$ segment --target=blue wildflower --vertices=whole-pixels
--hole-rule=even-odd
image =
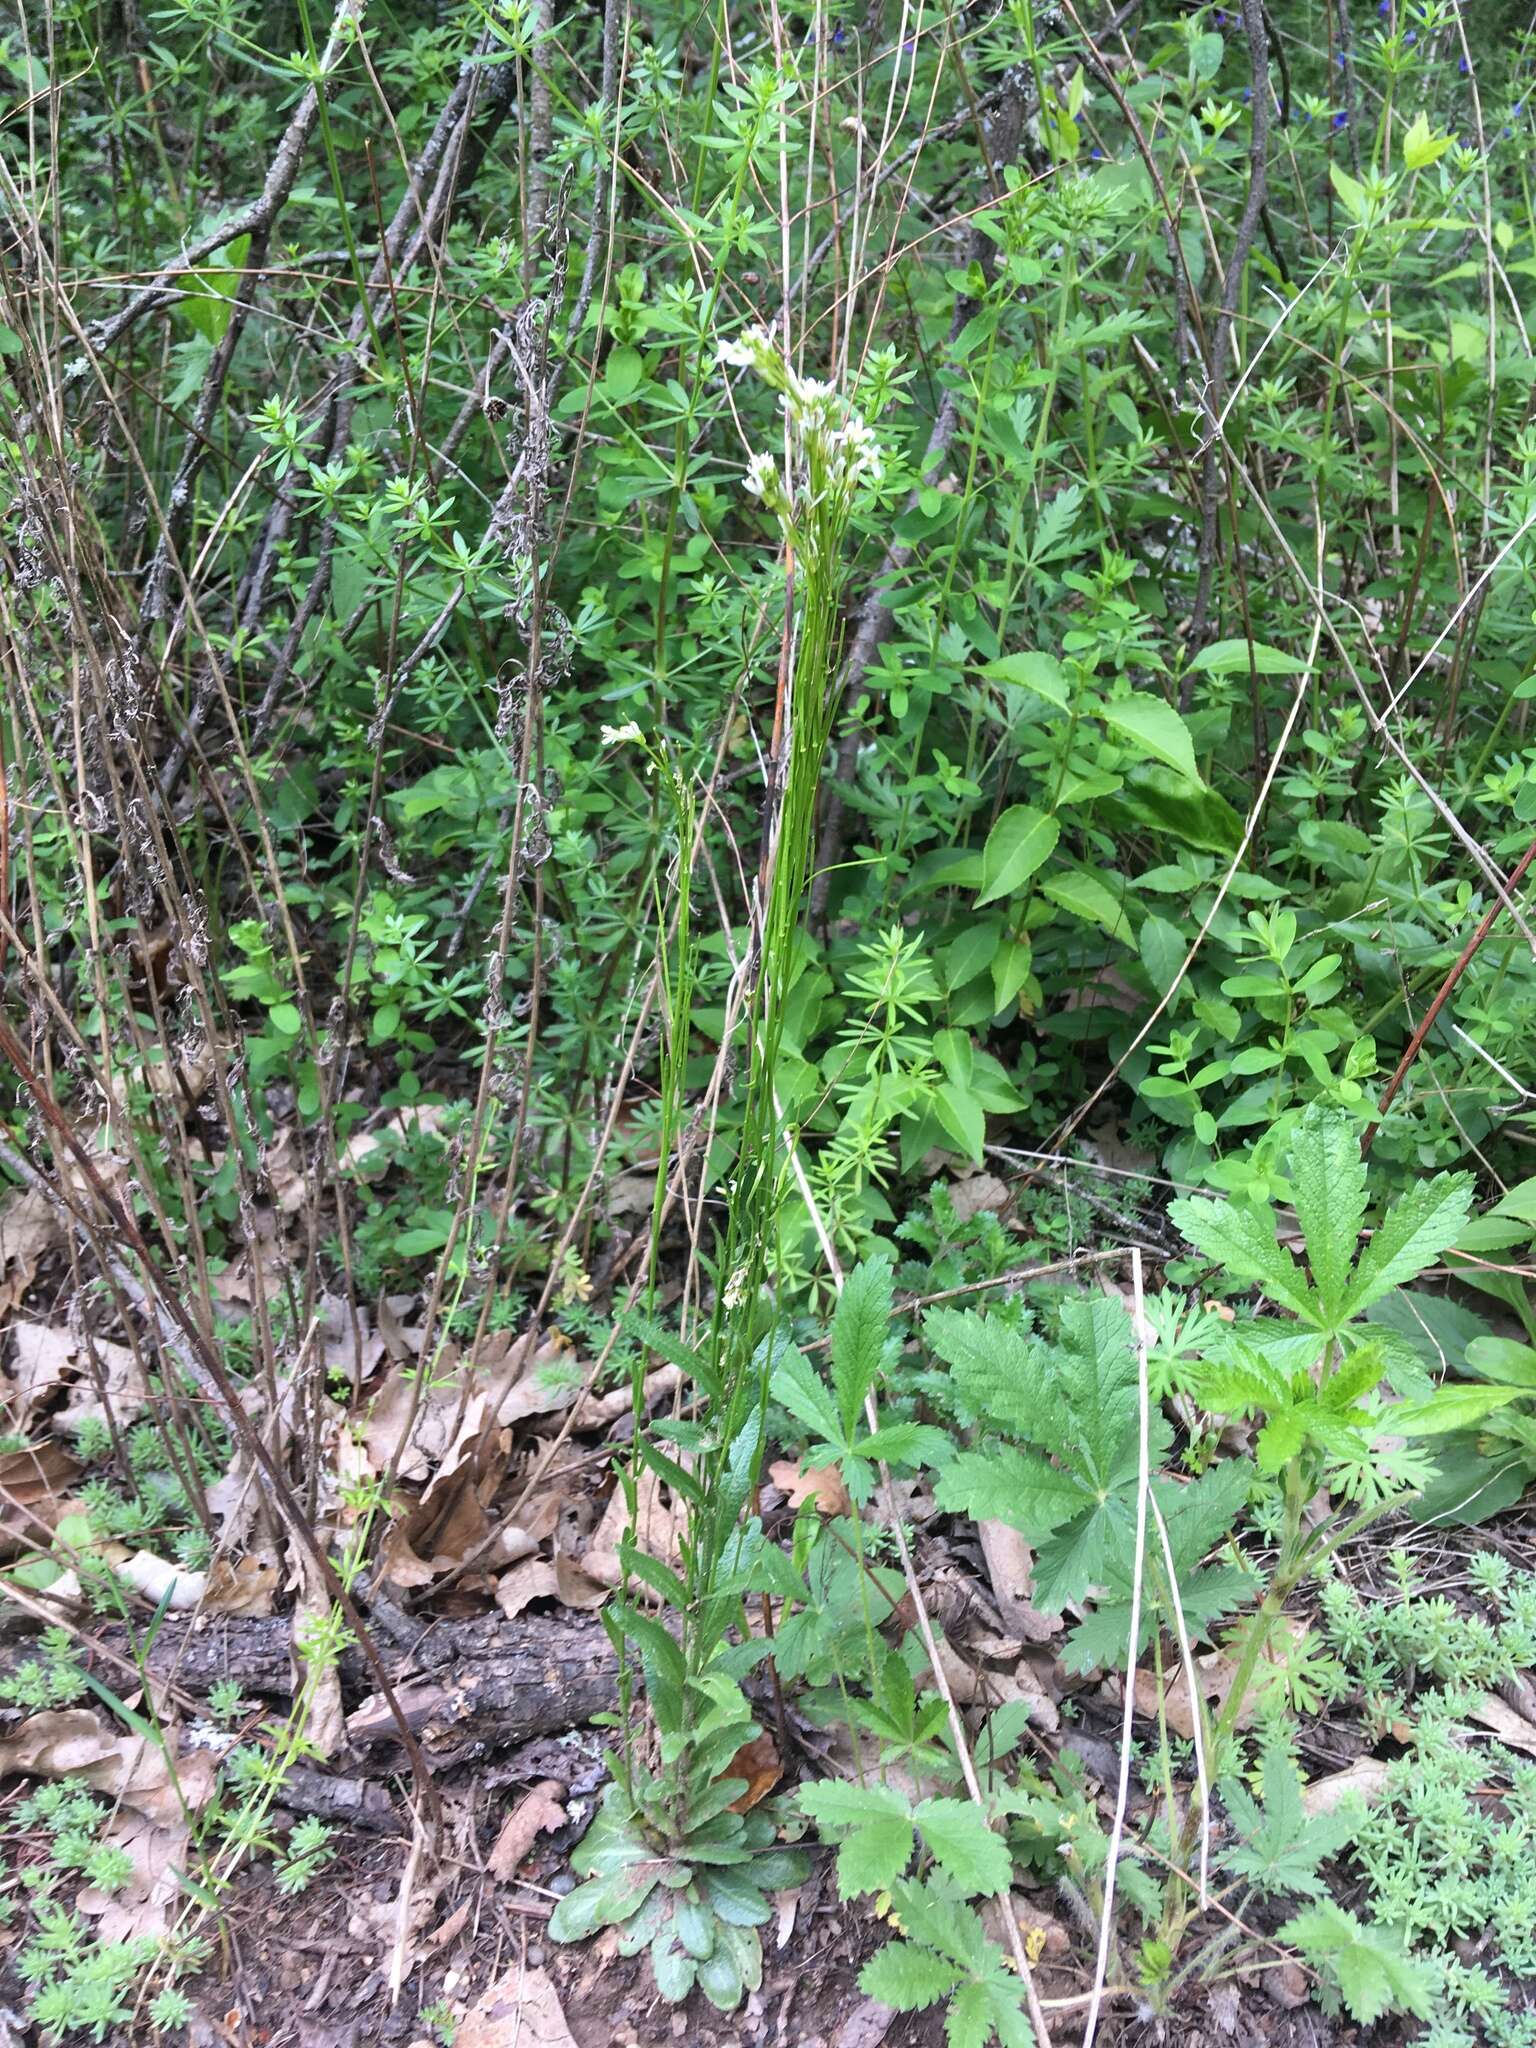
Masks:
[[[1467,57],[1464,55],[1458,59],[1458,70],[1460,75],[1464,76],[1468,75],[1470,68]]]
[[[1331,122],[1332,129],[1337,132],[1346,126],[1349,118],[1347,110],[1340,110],[1333,114]]]

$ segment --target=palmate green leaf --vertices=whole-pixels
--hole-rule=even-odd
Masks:
[[[1004,811],[989,833],[982,856],[982,887],[976,899],[977,908],[1015,892],[1047,861],[1060,836],[1057,820],[1021,804]]]
[[[938,1797],[922,1800],[913,1813],[924,1842],[938,1865],[962,1892],[969,1896],[994,1894],[1006,1888],[1012,1873],[1012,1857],[1006,1843],[989,1825],[985,1815],[974,1803],[963,1799]]]
[[[850,1440],[860,1426],[864,1398],[876,1382],[892,1338],[894,1307],[892,1268],[888,1261],[868,1258],[849,1272],[835,1309],[830,1338],[831,1371],[845,1441]]]
[[[826,1836],[838,1841],[837,1870],[840,1896],[846,1900],[862,1892],[887,1890],[906,1867],[915,1847],[915,1830],[910,1808],[903,1796],[887,1787],[825,1780],[801,1786],[798,1802]]]
[[[1259,1285],[1271,1302],[1288,1309],[1309,1323],[1318,1324],[1318,1306],[1306,1285],[1300,1268],[1288,1249],[1278,1243],[1272,1210],[1199,1198],[1179,1198],[1169,1205],[1169,1215],[1181,1234],[1209,1260],[1221,1266],[1230,1277]]]
[[[1045,1457],[1011,1446],[998,1444],[985,1451],[966,1451],[953,1456],[940,1474],[934,1490],[938,1505],[947,1512],[964,1514],[978,1521],[999,1520],[1018,1530],[1035,1544],[1094,1504],[1094,1496],[1074,1474],[1051,1464]]]
[[[1112,731],[1135,747],[1139,754],[1169,766],[1198,788],[1201,784],[1190,734],[1179,712],[1159,697],[1143,693],[1101,704],[1097,714]]]
[[[1409,1282],[1457,1242],[1470,1212],[1474,1188],[1472,1176],[1441,1173],[1426,1182],[1409,1183],[1393,1200],[1382,1217],[1360,1259],[1343,1306],[1345,1314],[1354,1317],[1394,1288]]]
[[[1309,1817],[1303,1805],[1301,1774],[1289,1753],[1276,1742],[1265,1748],[1262,1765],[1263,1810],[1240,1780],[1222,1782],[1221,1797],[1234,1824],[1236,1841],[1221,1857],[1226,1867],[1263,1895],[1323,1896],[1325,1888],[1317,1866],[1340,1851],[1357,1833],[1363,1812],[1360,1802],[1345,1801],[1333,1809]]]
[[[1303,1114],[1290,1147],[1289,1171],[1293,1205],[1302,1228],[1313,1283],[1329,1323],[1340,1318],[1366,1208],[1366,1171],[1356,1127],[1350,1117],[1315,1103]]]
[[[1278,1938],[1294,1946],[1308,1963],[1334,1981],[1346,2010],[1354,2020],[1369,2026],[1389,2011],[1405,2012],[1421,2019],[1430,2017],[1436,1976],[1426,1964],[1405,1954],[1400,1942],[1386,1929],[1363,1923],[1331,1901],[1310,1907],[1280,1928]]]
[[[917,2011],[949,1996],[961,1979],[956,1965],[909,1941],[891,1940],[868,1961],[859,1975],[859,1986],[864,1995],[899,2012]]]

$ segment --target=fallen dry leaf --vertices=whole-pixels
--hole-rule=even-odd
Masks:
[[[545,1780],[535,1785],[508,1814],[487,1857],[486,1872],[499,1883],[510,1880],[529,1852],[539,1834],[553,1831],[566,1823],[565,1788],[556,1780]]]
[[[181,1825],[185,1810],[201,1807],[214,1788],[215,1760],[208,1750],[186,1750],[173,1760],[166,1749],[138,1735],[111,1729],[93,1709],[73,1708],[34,1714],[0,1744],[0,1775],[13,1772],[46,1778],[76,1778],[163,1827]]]
[[[75,1343],[68,1330],[19,1320],[10,1325],[12,1379],[14,1384],[13,1419],[17,1427],[24,1427],[34,1412],[73,1379]]]
[[[475,1410],[477,1433],[489,1422],[492,1396],[499,1396],[495,1419],[498,1426],[572,1406],[581,1391],[570,1342],[556,1331],[530,1354],[526,1338],[503,1332],[488,1339],[471,1361],[462,1360],[454,1347],[446,1347],[429,1384],[421,1384],[421,1369],[396,1362],[385,1375],[371,1403],[363,1430],[363,1441],[374,1471],[385,1472],[393,1464],[398,1479],[418,1483],[438,1472],[465,1434],[462,1417]]]
[[[346,1732],[339,1663],[319,1663],[311,1670],[306,1663],[301,1646],[308,1626],[328,1622],[333,1602],[316,1563],[306,1550],[296,1546],[294,1552],[300,1587],[292,1621],[293,1659],[300,1691],[307,1691],[308,1703],[303,1734],[315,1755],[324,1761],[334,1754]]]
[[[1061,1632],[1063,1616],[1042,1614],[1032,1603],[1033,1552],[1017,1529],[998,1520],[983,1520],[977,1526],[992,1592],[1003,1621],[1025,1642],[1044,1643]]]
[[[106,1422],[108,1404],[114,1420],[121,1426],[131,1422],[146,1408],[150,1395],[142,1362],[130,1346],[96,1338],[94,1342],[94,1362],[102,1378],[105,1400],[93,1374],[91,1353],[83,1344],[75,1351],[76,1380],[68,1400],[53,1419],[57,1428],[75,1436],[87,1421]]]
[[[686,1523],[686,1505],[680,1500],[665,1499],[661,1479],[648,1468],[640,1473],[637,1484],[637,1509],[633,1538],[637,1548],[664,1563],[674,1566],[680,1559],[680,1538]],[[587,1575],[610,1587],[620,1585],[623,1574],[617,1546],[629,1528],[629,1514],[623,1488],[616,1485],[604,1514],[581,1561]]]
[[[1508,1703],[1494,1695],[1485,1695],[1471,1713],[1472,1719],[1492,1732],[1508,1746],[1536,1755],[1536,1727]]]
[[[1002,1213],[1008,1206],[1011,1198],[1008,1186],[995,1176],[984,1172],[970,1175],[965,1179],[952,1182],[947,1191],[957,1218],[964,1222],[983,1212]]]
[[[490,1987],[464,2016],[455,2031],[455,2048],[576,2048],[552,1981],[543,1969],[515,1967]]]
[[[446,1947],[461,1933],[469,1918],[472,1901],[465,1899],[429,1936],[430,1945],[436,1948]]]
[[[535,1599],[554,1598],[570,1609],[592,1611],[609,1598],[612,1588],[592,1578],[578,1561],[559,1553],[549,1561],[530,1557],[514,1565],[497,1583],[495,1595],[498,1607],[508,1619],[516,1617]]]
[[[588,1394],[578,1399],[571,1426],[578,1431],[601,1427],[632,1412],[634,1398],[632,1388],[620,1386],[603,1395]],[[648,1374],[642,1386],[641,1406],[647,1411],[683,1384],[684,1374],[676,1365],[665,1365]]]
[[[225,1557],[216,1558],[210,1569],[204,1600],[205,1611],[229,1615],[266,1616],[272,1613],[280,1581],[276,1558],[269,1553],[253,1552],[233,1563]]]
[[[1195,1658],[1200,1692],[1209,1706],[1219,1707],[1225,1703],[1236,1671],[1233,1660],[1216,1651]],[[1187,1670],[1181,1661],[1172,1679],[1163,1688],[1163,1708],[1170,1728],[1186,1739],[1193,1739],[1194,1722]],[[1159,1687],[1155,1672],[1138,1668],[1135,1679],[1135,1703],[1137,1712],[1152,1720],[1159,1714]],[[1251,1725],[1255,1703],[1250,1702],[1236,1722],[1239,1729]]]
[[[783,1776],[782,1762],[772,1738],[765,1733],[757,1736],[739,1749],[721,1776],[743,1780],[747,1789],[731,1803],[729,1810],[740,1813],[748,1812],[770,1794]]]
[[[829,1516],[841,1516],[849,1511],[850,1501],[837,1465],[801,1467],[795,1460],[783,1459],[769,1465],[769,1478],[783,1492],[789,1505],[796,1510],[808,1499],[813,1500],[819,1513]]]
[[[46,1545],[63,1510],[66,1491],[81,1472],[78,1462],[52,1438],[41,1444],[0,1452],[0,1557],[9,1556],[38,1544]]]
[[[177,1877],[187,1867],[190,1832],[185,1823],[165,1827],[134,1813],[123,1812],[113,1819],[102,1840],[125,1851],[132,1862],[132,1875],[122,1887],[108,1894],[87,1885],[76,1898],[77,1909],[97,1921],[96,1933],[104,1943],[164,1936],[186,1895]]]
[[[1347,1798],[1357,1797],[1368,1803],[1379,1797],[1385,1788],[1389,1767],[1387,1763],[1371,1755],[1362,1755],[1346,1768],[1311,1782],[1304,1787],[1301,1795],[1303,1810],[1309,1817],[1331,1812]]]
[[[0,1320],[22,1301],[34,1278],[42,1255],[64,1235],[56,1209],[40,1189],[28,1188],[15,1191],[0,1209]]]

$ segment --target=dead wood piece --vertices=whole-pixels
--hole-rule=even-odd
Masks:
[[[300,1766],[291,1766],[276,1797],[279,1805],[287,1811],[341,1822],[370,1833],[404,1833],[407,1821],[384,1786],[376,1781],[350,1777],[332,1777],[323,1772]]]
[[[408,1721],[438,1765],[473,1745],[498,1748],[576,1727],[617,1702],[614,1652],[600,1623],[586,1617],[521,1616],[514,1625],[492,1614],[481,1619],[424,1624],[413,1643],[380,1642],[380,1654]],[[204,1693],[219,1679],[233,1679],[246,1695],[264,1699],[291,1697],[290,1624],[284,1617],[228,1617],[198,1628],[167,1618],[149,1655],[152,1674],[172,1677],[183,1692]],[[372,1675],[354,1650],[346,1652],[341,1667],[343,1698],[352,1709],[345,1725],[353,1747],[369,1747],[397,1739],[388,1707],[369,1687]]]

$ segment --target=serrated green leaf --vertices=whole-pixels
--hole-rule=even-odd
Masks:
[[[842,1434],[838,1409],[816,1370],[796,1347],[781,1353],[774,1369],[771,1384],[774,1398],[821,1441],[833,1446],[840,1445]]]
[[[1044,864],[1057,844],[1060,830],[1056,820],[1025,805],[1016,805],[1003,812],[990,831],[982,855],[981,889],[976,899],[977,907],[1014,893]]]
[[[890,1941],[866,1963],[858,1978],[860,1990],[868,1997],[899,2012],[917,2011],[949,1996],[960,1979],[956,1966],[910,1941]]]
[[[1304,1412],[1298,1408],[1286,1408],[1271,1417],[1259,1434],[1255,1444],[1256,1461],[1261,1472],[1271,1476],[1278,1473],[1299,1453],[1307,1439],[1308,1425]]]
[[[1302,1231],[1314,1287],[1330,1323],[1341,1314],[1366,1209],[1366,1172],[1358,1132],[1351,1118],[1316,1103],[1304,1112],[1292,1142],[1288,1167],[1293,1203]]]
[[[1156,760],[1174,769],[1196,787],[1202,786],[1189,731],[1178,711],[1160,698],[1146,693],[1104,703],[1097,713],[1110,730],[1133,745],[1141,757]]]
[[[874,1387],[891,1340],[894,1311],[892,1268],[888,1261],[868,1258],[849,1272],[833,1316],[830,1347],[832,1377],[843,1427],[843,1441],[850,1440],[860,1425],[865,1395]]]
[[[1344,1312],[1353,1317],[1392,1289],[1409,1282],[1456,1243],[1470,1213],[1474,1184],[1471,1176],[1442,1173],[1425,1182],[1410,1183],[1394,1199],[1379,1222],[1360,1260],[1344,1303]]]
[[[921,1801],[913,1814],[925,1843],[940,1867],[966,1895],[992,1895],[1005,1889],[1012,1875],[1012,1858],[1006,1843],[989,1825],[985,1815],[974,1803],[963,1799],[936,1797]]]
[[[1272,1302],[1287,1308],[1308,1322],[1316,1322],[1316,1307],[1293,1255],[1277,1242],[1273,1213],[1236,1203],[1222,1203],[1202,1198],[1178,1198],[1168,1206],[1175,1228],[1208,1259],[1224,1268],[1233,1278],[1258,1284]]]
[[[1014,1446],[1000,1445],[985,1451],[964,1451],[951,1458],[936,1481],[935,1498],[945,1512],[962,1513],[978,1521],[1001,1520],[1036,1543],[1090,1506],[1094,1498],[1077,1478],[1038,1455],[1032,1455]]]
[[[1306,1960],[1333,1979],[1350,2017],[1368,2026],[1390,2011],[1406,2012],[1422,2019],[1430,2016],[1435,1978],[1428,1965],[1405,1954],[1399,1942],[1385,1929],[1365,1924],[1331,1901],[1312,1906],[1280,1928],[1278,1938],[1297,1948]]]

